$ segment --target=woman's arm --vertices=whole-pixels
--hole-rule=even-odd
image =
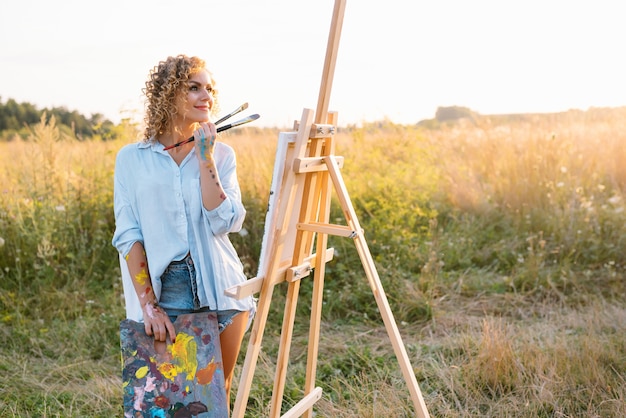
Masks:
[[[223,201],[227,199],[226,193],[221,183],[215,162],[214,155],[215,144],[217,133],[215,125],[211,123],[204,124],[194,133],[197,152],[199,157],[200,175],[200,182],[203,206],[208,210],[212,210],[218,207]]]
[[[136,208],[133,204],[134,186],[128,181],[134,177],[132,170],[138,157],[136,145],[127,145],[117,154],[114,175],[114,208],[116,227],[112,242],[120,254],[124,255],[131,281],[137,295],[143,313],[146,335],[154,335],[156,340],[165,341],[166,331],[170,333],[171,341],[175,339],[175,330],[168,316],[158,305],[153,289],[143,242],[143,234],[135,214]]]
[[[135,242],[126,257],[129,272],[143,312],[145,331],[147,335],[154,335],[155,340],[160,341],[166,341],[166,333],[169,333],[171,341],[175,341],[175,329],[169,317],[159,305],[153,290],[149,273],[145,251],[142,242]]]

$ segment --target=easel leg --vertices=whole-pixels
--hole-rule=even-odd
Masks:
[[[320,234],[318,237],[316,251],[317,255],[315,272],[314,270],[313,292],[310,319],[309,342],[307,358],[307,366],[305,386],[305,394],[309,394],[315,389],[316,379],[316,374],[319,346],[321,320],[325,271],[323,265],[326,261],[324,255],[327,244],[327,234]],[[312,418],[312,409],[305,411],[304,418]]]
[[[292,338],[300,286],[300,280],[289,282],[279,349],[270,416],[279,417],[283,399]],[[324,187],[328,185],[327,177],[317,173],[311,173],[305,178],[303,194],[306,198],[307,205],[301,207],[300,218],[303,222],[315,221],[318,214],[319,201],[315,201],[311,196],[319,196],[324,189],[324,196],[328,194]],[[297,231],[295,248],[300,251],[294,252],[294,258],[298,263],[302,261],[303,255],[311,253],[313,245],[313,234],[307,231]],[[322,141],[313,141],[310,146],[309,153],[319,153],[322,145]],[[327,213],[329,209],[325,209],[322,213]],[[320,252],[325,253],[325,246]],[[305,394],[311,393],[305,389]]]
[[[300,281],[289,282],[284,313],[283,326],[280,339],[280,343],[277,361],[277,365],[274,384],[270,414],[272,418],[280,416],[284,392],[289,357],[292,339],[298,298],[300,286]]]
[[[405,380],[407,384],[419,418],[428,418],[429,415],[408,356],[381,282],[368,246],[359,223],[356,213],[350,199],[336,161],[333,157],[326,157],[325,160],[343,211],[350,227],[358,233],[355,239],[355,244],[384,323]]]
[[[256,364],[261,348],[261,343],[269,312],[274,285],[267,281],[261,290],[256,315],[250,335],[250,338],[243,366],[236,398],[232,413],[232,418],[243,418],[245,413],[250,392]]]
[[[315,388],[316,380],[316,374],[319,346],[320,333],[323,299],[324,280],[325,278],[326,250],[328,243],[328,234],[318,234],[316,246],[316,260],[313,281],[313,290],[310,319],[309,344],[307,358],[307,367],[305,385],[305,394],[312,393]],[[320,215],[319,215],[321,222],[328,222],[330,213],[331,195],[329,185],[329,178],[328,173],[322,173],[320,181],[321,184]],[[305,412],[304,418],[312,418],[312,408]]]

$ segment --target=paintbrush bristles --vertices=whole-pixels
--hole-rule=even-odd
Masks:
[[[214,123],[217,125],[223,122],[231,117],[236,114],[248,108],[248,103],[246,102],[230,113],[226,115],[220,119],[216,122]]]

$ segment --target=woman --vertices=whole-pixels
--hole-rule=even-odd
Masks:
[[[165,342],[167,333],[173,342],[176,335],[173,322],[179,314],[206,311],[216,311],[218,319],[227,398],[229,400],[232,377],[243,337],[256,307],[252,298],[237,300],[224,296],[224,290],[246,280],[241,263],[226,234],[240,230],[245,216],[237,178],[235,153],[230,146],[216,141],[216,126],[209,120],[218,112],[217,93],[212,75],[200,58],[180,55],[163,60],[151,71],[144,90],[146,98],[145,135],[143,142],[127,145],[120,150],[116,159],[114,197],[116,225],[113,243],[128,266],[124,287],[128,318],[144,322],[146,333],[159,342]],[[195,141],[167,150],[163,149],[192,136]]]

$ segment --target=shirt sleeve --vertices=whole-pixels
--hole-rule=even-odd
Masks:
[[[242,202],[240,187],[238,181],[236,167],[236,158],[233,148],[222,143],[218,143],[222,146],[216,149],[216,160],[218,172],[222,186],[226,195],[226,199],[216,208],[209,210],[203,207],[203,212],[207,220],[214,235],[226,234],[240,231],[242,227],[246,212]]]
[[[114,210],[116,227],[112,241],[113,245],[123,257],[126,257],[134,243],[138,241],[143,242],[143,238],[139,224],[129,191],[130,181],[132,181],[132,176],[128,169],[132,164],[128,157],[129,152],[129,148],[125,147],[117,154],[114,175]]]

